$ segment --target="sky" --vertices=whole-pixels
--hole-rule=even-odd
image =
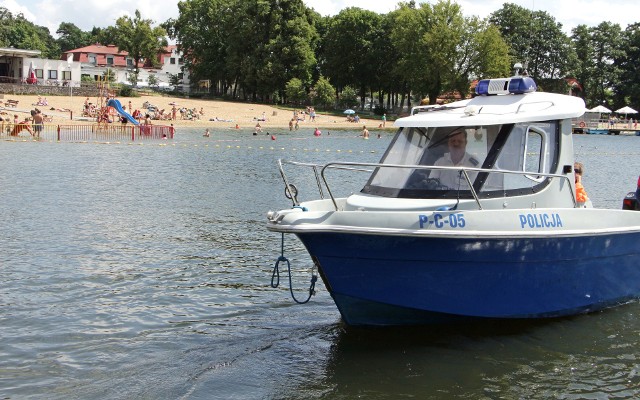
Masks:
[[[117,18],[125,15],[133,17],[135,10],[140,10],[143,18],[152,20],[157,24],[178,16],[177,0],[0,0],[0,7],[5,7],[15,15],[22,12],[26,18],[38,25],[48,27],[52,35],[56,37],[55,32],[61,22],[71,22],[84,31],[89,31],[94,27],[114,26]],[[529,9],[546,11],[563,25],[563,30],[568,34],[577,25],[595,26],[604,21],[620,24],[623,30],[628,25],[640,21],[640,3],[636,0],[509,0],[456,0],[466,16],[477,16],[483,18],[502,7],[503,3],[513,3]],[[303,0],[306,5],[314,9],[322,15],[336,15],[340,10],[350,7],[357,7],[381,13],[387,13],[397,7],[398,1],[390,0]],[[427,0],[432,4],[438,0]],[[419,4],[425,0],[416,0]]]

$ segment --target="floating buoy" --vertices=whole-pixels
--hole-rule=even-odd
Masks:
[[[271,135],[271,140],[276,140],[276,139],[275,135]]]

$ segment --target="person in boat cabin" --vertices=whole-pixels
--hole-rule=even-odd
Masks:
[[[447,143],[449,152],[444,155],[433,164],[436,166],[459,167],[468,167],[479,168],[479,161],[466,152],[467,140],[467,132],[462,129],[456,129],[448,135]],[[466,181],[465,177],[461,174],[459,170],[433,170],[430,175],[430,178],[435,178],[439,180],[441,185],[446,186],[451,189],[461,189],[468,190],[469,186]],[[476,172],[468,172],[469,178],[473,182],[477,174]]]
[[[576,195],[576,199],[578,206],[582,207],[588,201],[588,197],[585,189],[582,183],[582,177],[584,170],[583,164],[579,162],[575,162],[574,165],[575,183]]]

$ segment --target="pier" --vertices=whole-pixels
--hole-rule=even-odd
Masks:
[[[637,120],[632,119],[625,121],[612,122],[606,119],[601,119],[589,120],[583,119],[585,120],[578,120],[572,121],[572,132],[575,134],[594,134],[617,135],[621,133],[632,133],[640,137],[640,126]]]

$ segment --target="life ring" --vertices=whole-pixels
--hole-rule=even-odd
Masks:
[[[585,122],[584,123],[583,121],[579,123],[579,127],[581,128],[585,128],[586,125]]]

